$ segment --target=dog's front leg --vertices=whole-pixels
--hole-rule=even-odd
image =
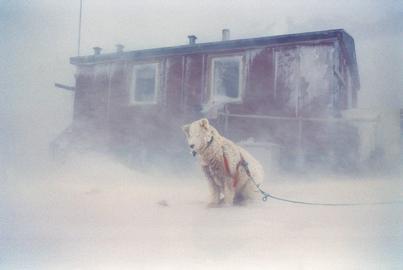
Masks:
[[[235,193],[235,188],[233,187],[232,180],[231,178],[226,178],[224,182],[224,201],[225,205],[229,206],[233,205],[234,201]]]
[[[210,207],[218,207],[220,204],[220,186],[217,185],[212,175],[209,167],[207,166],[203,166],[203,171],[207,179],[209,187],[210,195],[210,200],[207,206]]]

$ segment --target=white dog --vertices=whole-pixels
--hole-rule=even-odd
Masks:
[[[210,125],[207,119],[202,119],[182,127],[186,135],[190,149],[191,148],[193,156],[199,156],[199,161],[204,173],[207,177],[211,194],[211,199],[208,205],[210,207],[216,207],[224,203],[227,205],[240,204],[245,202],[251,199],[255,199],[258,195],[256,186],[250,178],[252,178],[260,186],[263,179],[263,169],[260,163],[250,155],[247,151],[226,138],[220,135],[216,129]]]

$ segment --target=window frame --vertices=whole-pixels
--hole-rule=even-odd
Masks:
[[[147,62],[145,63],[135,63],[132,67],[131,76],[131,80],[129,92],[129,105],[154,105],[158,104],[158,100],[160,83],[160,63],[158,62]],[[136,74],[137,70],[141,68],[142,67],[148,67],[146,66],[151,66],[155,69],[154,90],[154,95],[152,100],[150,101],[139,101],[135,99],[136,87],[136,81],[137,77]]]
[[[226,55],[218,55],[210,56],[210,67],[209,90],[210,96],[209,100],[213,102],[234,103],[242,103],[244,90],[245,86],[245,58],[243,54],[230,54]],[[233,98],[226,96],[226,99],[217,99],[216,88],[214,83],[215,77],[214,71],[216,62],[223,59],[237,59],[239,63],[238,84],[238,98]]]

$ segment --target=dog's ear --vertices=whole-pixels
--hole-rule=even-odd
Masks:
[[[200,126],[206,129],[210,128],[209,127],[209,123],[208,119],[204,118],[200,120]]]
[[[189,132],[190,126],[189,124],[182,126],[182,128],[183,132],[187,135],[185,136],[189,136]]]

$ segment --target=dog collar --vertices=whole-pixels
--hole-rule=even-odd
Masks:
[[[201,151],[202,153],[206,151],[208,147],[209,148],[213,142],[214,138],[214,136],[210,137],[212,138],[207,142],[207,144],[203,150]],[[195,157],[195,154],[194,155]]]
[[[208,142],[206,147],[204,148],[206,149],[211,145],[214,139],[214,136],[212,136],[210,140]]]

